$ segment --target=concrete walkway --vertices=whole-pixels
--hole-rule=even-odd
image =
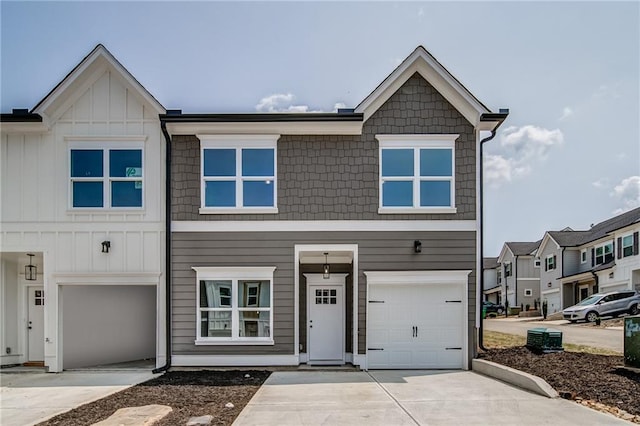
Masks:
[[[154,377],[150,370],[104,371],[88,371],[70,371],[56,374],[40,372],[29,373],[21,372],[12,373],[6,372],[0,372],[0,425],[5,426],[22,426],[36,424],[56,415],[130,387],[135,384],[148,380]]]
[[[539,396],[469,371],[387,371],[368,372],[274,372],[244,409],[233,425],[240,426],[271,425],[475,425],[539,425],[544,424],[563,425],[629,425],[630,423],[609,415],[592,410],[570,401]]]

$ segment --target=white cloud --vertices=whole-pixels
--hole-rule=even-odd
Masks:
[[[614,210],[613,214],[619,214],[630,210],[640,206],[640,176],[630,176],[630,177],[623,179],[619,184],[615,186],[610,194],[611,196],[619,201],[621,205],[618,209]]]
[[[322,112],[320,111],[310,111],[308,105],[292,105],[295,100],[295,95],[289,93],[285,94],[275,94],[262,98],[258,104],[255,107],[258,112],[289,112],[293,113],[316,112]]]
[[[563,121],[569,118],[570,117],[574,114],[574,111],[569,107],[564,107],[563,110],[561,117],[560,116],[559,121]]]
[[[418,11],[418,17],[421,18],[424,16],[425,12],[423,7],[420,7]]]
[[[551,130],[531,125],[526,125],[521,127],[512,126],[504,129],[500,137],[500,154],[486,155],[484,161],[484,182],[492,186],[496,187],[505,182],[509,182],[514,179],[523,177],[531,173],[536,162],[544,161],[547,157],[550,150],[555,146],[563,145],[564,136],[559,129]]]
[[[345,103],[341,102],[336,102],[338,103],[335,103],[333,108],[333,112],[337,112],[338,109],[342,109],[346,108],[346,107]]]
[[[598,189],[602,189],[610,187],[610,183],[608,179],[607,178],[603,178],[591,183],[593,186]]]

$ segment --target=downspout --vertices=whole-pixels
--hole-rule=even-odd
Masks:
[[[167,130],[165,121],[161,118],[161,128],[165,138],[166,147],[165,170],[165,238],[165,327],[166,361],[164,365],[151,371],[155,374],[167,371],[171,366],[171,277],[171,206],[172,202],[171,195],[171,138]]]
[[[517,270],[518,270],[517,265],[518,259],[518,255],[514,255],[513,268],[514,285],[515,299],[515,304],[517,308],[518,304],[517,302],[518,300],[518,281],[517,275],[518,277]]]
[[[484,347],[483,340],[483,331],[482,302],[484,287],[484,281],[483,264],[484,252],[483,248],[484,238],[483,232],[484,228],[483,224],[484,220],[483,209],[483,168],[483,149],[484,143],[488,142],[495,137],[498,129],[506,119],[509,113],[509,109],[500,109],[500,113],[484,114],[479,118],[481,122],[484,118],[496,120],[499,122],[492,131],[490,135],[480,141],[480,148],[479,193],[479,210],[480,220],[479,224],[480,238],[479,248],[480,266],[480,272],[477,274],[480,281],[480,290],[477,296],[477,309],[480,309],[480,314],[478,344],[479,348],[484,351],[488,350]]]

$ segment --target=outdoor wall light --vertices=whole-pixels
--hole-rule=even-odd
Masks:
[[[35,255],[30,253],[26,255],[30,256],[29,257],[29,265],[25,265],[25,280],[34,281],[37,279],[37,268],[36,266],[32,264],[32,257]]]
[[[328,262],[328,253],[324,252],[325,258],[325,263],[323,266],[323,279],[329,279],[330,277],[330,270]]]
[[[417,240],[415,240],[414,243],[414,253],[421,253],[422,249],[422,245],[421,241]]]
[[[110,249],[110,241],[106,240],[101,243],[102,247],[101,251],[103,252],[101,253],[109,253]]]

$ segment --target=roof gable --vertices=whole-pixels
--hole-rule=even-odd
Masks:
[[[418,73],[430,84],[455,108],[473,125],[478,128],[481,124],[480,115],[492,112],[484,105],[451,74],[422,46],[418,46],[382,83],[356,107],[355,112],[363,114],[365,121],[379,108],[414,74]],[[487,130],[493,129],[490,125]]]
[[[32,109],[32,113],[40,114],[50,119],[54,119],[56,114],[65,110],[74,94],[79,95],[83,90],[94,82],[107,70],[116,72],[128,88],[144,102],[150,105],[160,114],[165,113],[165,109],[133,76],[102,44],[98,44],[66,77]]]

